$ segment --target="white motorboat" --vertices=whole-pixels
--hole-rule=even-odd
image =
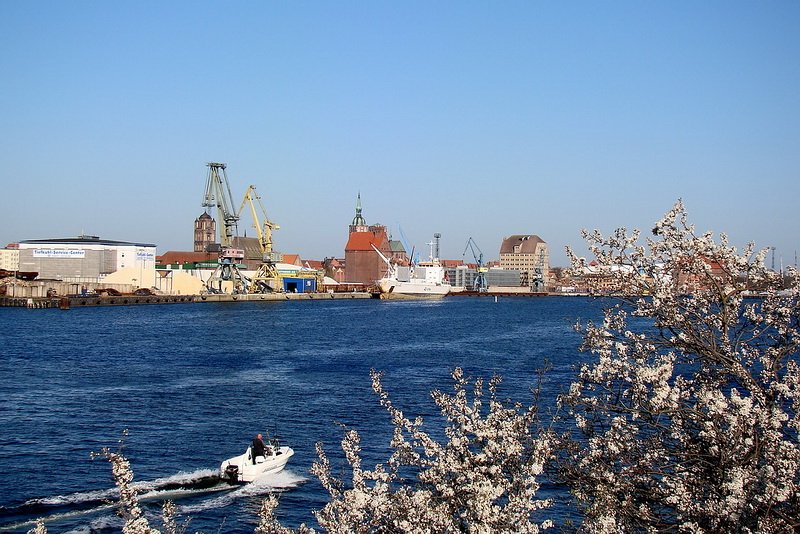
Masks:
[[[429,261],[424,261],[405,266],[395,264],[385,256],[373,245],[373,249],[377,252],[387,265],[387,274],[375,282],[381,291],[381,298],[442,298],[451,292],[451,286],[448,281],[444,268],[433,252],[433,243],[428,243],[431,247],[431,253]]]
[[[265,456],[256,456],[254,461],[251,446],[242,454],[226,460],[220,465],[220,478],[231,484],[241,484],[253,482],[262,476],[271,473],[282,471],[294,452],[289,446],[280,446],[276,439],[269,439],[267,445]]]

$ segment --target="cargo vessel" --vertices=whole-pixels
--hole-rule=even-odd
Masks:
[[[450,293],[451,288],[444,269],[439,260],[433,253],[433,244],[431,243],[431,253],[428,261],[423,261],[406,266],[398,265],[387,258],[373,245],[373,249],[377,252],[387,265],[387,272],[385,276],[375,282],[380,291],[380,298],[390,299],[395,298],[442,298]]]

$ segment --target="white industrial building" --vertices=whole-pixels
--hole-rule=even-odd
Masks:
[[[5,247],[7,248],[0,249],[0,270],[11,272],[15,272],[19,271],[19,252],[17,248]]]
[[[140,287],[151,287],[155,285],[155,271],[156,245],[152,244],[125,242],[101,239],[97,236],[82,235],[74,238],[31,240],[20,241],[18,245],[19,255],[19,271],[38,272],[38,279],[58,280],[69,283],[102,283],[110,274],[122,271],[127,274],[127,283]]]

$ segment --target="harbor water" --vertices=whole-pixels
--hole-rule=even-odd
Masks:
[[[501,397],[530,403],[539,368],[550,367],[543,382],[542,409],[553,408],[556,395],[568,387],[576,366],[590,356],[578,352],[580,336],[572,330],[576,320],[599,319],[603,303],[580,297],[512,298],[449,298],[433,301],[346,300],[218,303],[34,310],[0,307],[0,429],[0,531],[26,532],[36,517],[45,517],[49,532],[118,532],[122,522],[115,516],[113,484],[109,463],[90,456],[106,447],[117,450],[124,430],[123,452],[130,460],[146,513],[158,528],[161,501],[172,499],[189,532],[253,532],[262,499],[271,492],[279,493],[278,517],[285,526],[316,525],[312,512],[324,506],[327,494],[309,470],[316,457],[314,444],[322,441],[337,474],[347,474],[340,446],[344,426],[360,431],[366,469],[389,458],[390,420],[371,390],[370,369],[384,371],[383,381],[395,404],[410,416],[423,416],[434,433],[438,411],[429,394],[432,389],[452,389],[451,371],[458,366],[473,378],[502,374]],[[251,485],[239,487],[204,484],[224,459],[241,454],[257,432],[277,436],[296,451],[286,470]],[[566,513],[568,506],[557,499],[552,514]],[[559,495],[558,488],[546,487],[541,491]]]

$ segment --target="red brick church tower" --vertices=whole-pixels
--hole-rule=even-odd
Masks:
[[[386,265],[372,247],[372,244],[387,257],[391,256],[390,240],[385,226],[379,224],[368,226],[362,215],[361,199],[359,192],[356,208],[356,214],[349,227],[349,237],[345,249],[345,278],[346,282],[363,284],[367,287],[372,285],[386,273]]]
[[[208,252],[208,247],[216,242],[216,228],[215,221],[206,211],[195,220],[194,231],[194,252]]]

